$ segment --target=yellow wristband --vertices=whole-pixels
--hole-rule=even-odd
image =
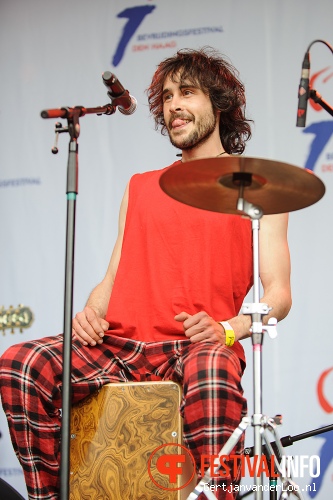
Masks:
[[[220,323],[225,331],[226,339],[225,343],[227,346],[231,346],[234,344],[235,340],[235,333],[231,326],[228,322],[224,321],[223,321],[221,322]]]

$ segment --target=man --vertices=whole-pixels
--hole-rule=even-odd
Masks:
[[[73,401],[77,402],[107,383],[115,381],[174,380],[183,385],[183,399],[180,410],[184,420],[184,438],[199,467],[201,455],[216,455],[247,411],[240,380],[245,366],[244,351],[239,341],[250,335],[250,317],[239,313],[244,298],[252,285],[252,242],[250,221],[239,216],[223,214],[197,209],[175,201],[160,189],[159,180],[164,170],[134,175],[127,186],[120,208],[119,233],[105,277],[92,292],[83,311],[73,318],[73,344],[72,363]],[[182,162],[203,158],[242,153],[251,134],[249,124],[245,117],[244,87],[238,79],[236,71],[222,56],[207,48],[199,51],[183,50],[159,64],[148,91],[148,100],[157,127],[168,133],[171,143],[182,151]],[[13,346],[1,358],[1,395],[14,447],[23,467],[30,499],[58,499],[58,487],[62,359],[62,336],[57,336]],[[279,320],[285,317],[291,307],[289,254],[287,242],[287,214],[262,217],[260,236],[260,274],[264,292],[262,300],[273,308],[272,314]],[[240,478],[231,476],[223,479],[230,492],[216,489],[217,498],[232,499],[232,483]],[[240,440],[236,452],[240,454],[243,444]]]

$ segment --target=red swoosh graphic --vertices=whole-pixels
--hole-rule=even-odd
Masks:
[[[324,395],[324,383],[326,378],[329,373],[333,371],[333,367],[331,367],[323,372],[319,378],[317,385],[317,393],[319,401],[320,404],[324,411],[328,413],[332,413],[333,411],[333,407],[328,401]]]

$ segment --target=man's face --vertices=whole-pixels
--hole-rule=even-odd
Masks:
[[[192,149],[197,146],[209,140],[218,127],[218,120],[217,116],[214,112],[209,96],[203,92],[200,88],[192,83],[175,78],[173,82],[170,77],[167,77],[164,83],[163,90],[163,110],[165,123],[167,128],[171,143],[176,147],[182,150]]]

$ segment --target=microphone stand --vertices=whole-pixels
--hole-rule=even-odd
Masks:
[[[333,116],[333,109],[327,102],[323,100],[321,95],[314,89],[312,89],[309,85],[309,90],[308,99],[311,98],[314,102],[318,104],[324,109],[332,116]],[[309,53],[311,48],[314,44],[319,42],[325,44],[331,52],[333,55],[333,49],[331,45],[327,42],[321,39],[317,39],[310,43],[310,44],[307,50],[306,55],[309,57]]]
[[[326,426],[293,436],[283,436],[280,440],[282,447],[287,447],[292,445],[296,442],[311,437],[331,431],[333,431],[333,424]],[[277,500],[277,492],[276,487],[273,488],[277,483],[276,478],[270,477],[270,485],[272,489],[270,489],[270,500]],[[270,442],[275,455],[276,457],[277,455],[279,462],[281,459],[280,453],[275,441]],[[248,447],[244,449],[244,454],[250,457],[254,457],[254,447]],[[237,495],[237,500],[241,500],[254,492],[250,491],[241,495]],[[263,453],[270,458],[266,445],[263,445]]]
[[[309,94],[309,98],[311,98],[314,102],[318,104],[324,109],[332,116],[333,116],[333,109],[327,102],[323,100],[321,95],[314,89],[311,89],[310,87]]]
[[[63,127],[58,122],[55,129],[56,141],[52,151],[55,155],[58,151],[57,144],[59,133],[68,132],[70,136],[67,170],[67,185],[66,189],[67,199],[66,247],[65,268],[64,316],[63,351],[63,374],[61,423],[60,466],[60,496],[61,500],[69,499],[70,448],[70,425],[72,394],[71,385],[72,351],[72,326],[73,292],[74,258],[75,225],[76,197],[78,193],[78,139],[80,131],[79,117],[88,114],[113,114],[116,110],[116,106],[109,104],[101,107],[87,108],[80,106],[72,108],[65,108],[45,110],[41,112],[41,118],[67,118],[68,127]]]

